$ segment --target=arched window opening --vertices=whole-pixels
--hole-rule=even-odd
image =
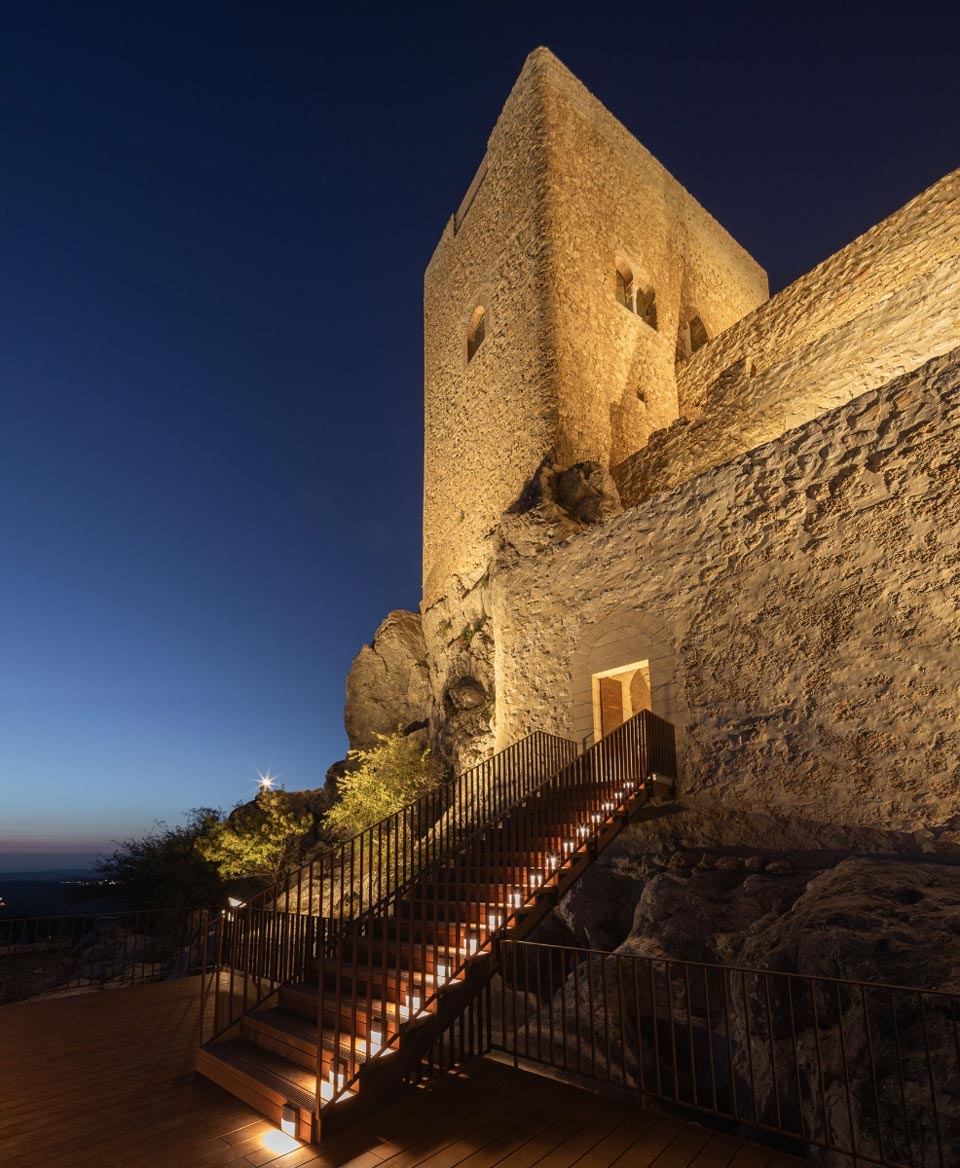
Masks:
[[[484,341],[486,329],[486,314],[483,307],[478,307],[474,312],[468,332],[467,341],[467,360],[470,361]]]
[[[684,361],[708,342],[709,338],[706,328],[699,316],[694,316],[687,322],[682,321],[678,330],[676,356],[677,362]]]
[[[633,275],[627,265],[618,263],[616,267],[616,298],[617,302],[633,312],[634,302]]]
[[[637,315],[650,327],[656,330],[658,326],[655,289],[651,285],[644,290],[635,292],[635,310]]]

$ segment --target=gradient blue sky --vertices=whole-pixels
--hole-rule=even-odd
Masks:
[[[486,137],[528,50],[546,42],[767,268],[777,289],[958,164],[957,10],[921,5],[526,5],[497,8],[300,3],[31,3],[0,10],[0,870],[31,853],[88,853],[196,805],[229,806],[253,793],[256,770],[271,767],[289,788],[315,786],[345,749],[341,697],[350,660],[390,607],[415,607],[419,597],[421,454],[421,279],[434,244],[482,157]]]

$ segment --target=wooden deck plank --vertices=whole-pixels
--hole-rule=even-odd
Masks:
[[[727,1168],[736,1153],[741,1146],[741,1141],[725,1135],[714,1135],[710,1136],[707,1142],[701,1150],[690,1162],[690,1168]]]
[[[558,1082],[488,1060],[474,1062],[457,1074],[409,1089],[370,1118],[331,1136],[320,1149],[301,1145],[288,1152],[269,1148],[264,1137],[276,1130],[248,1106],[193,1072],[199,1029],[198,978],[128,989],[91,993],[3,1007],[0,1016],[4,1058],[0,1062],[0,1162],[6,1168],[573,1168],[767,1168],[803,1168],[796,1160],[726,1137]]]
[[[594,1126],[600,1122],[602,1114],[612,1106],[602,1097],[591,1095],[582,1099],[574,1106],[566,1111],[560,1119],[497,1162],[496,1168],[531,1168],[547,1153],[565,1144],[589,1125]]]
[[[742,1143],[730,1163],[728,1168],[767,1168],[774,1154],[771,1150],[757,1145]]]

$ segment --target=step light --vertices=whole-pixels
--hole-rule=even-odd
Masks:
[[[552,871],[556,870],[558,863],[558,855],[552,854],[547,856],[547,861],[548,869]]]
[[[298,1119],[297,1110],[292,1104],[288,1103],[283,1105],[281,1110],[280,1129],[284,1135],[296,1138]]]
[[[368,1051],[371,1055],[378,1053],[382,1045],[382,1028],[378,1025],[371,1025],[369,1030],[368,1045]]]
[[[571,854],[575,849],[575,842],[571,840],[565,840],[562,845],[564,854],[567,855]]]
[[[346,1075],[345,1070],[341,1069],[346,1065],[339,1060],[334,1060],[330,1067],[329,1076],[329,1081],[335,1095],[341,1091],[345,1085]]]
[[[515,891],[510,894],[510,899],[511,907],[518,909],[522,906],[522,893],[519,891]]]
[[[495,913],[489,913],[487,917],[487,924],[489,931],[493,932],[499,929],[501,923],[499,914]]]

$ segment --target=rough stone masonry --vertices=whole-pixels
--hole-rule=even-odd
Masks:
[[[392,614],[351,671],[346,719],[355,745],[375,727],[428,722],[430,738],[457,770],[537,728],[583,740],[598,732],[595,678],[642,661],[654,710],[675,723],[681,740],[681,797],[722,800],[724,807],[785,814],[809,831],[870,828],[902,832],[930,852],[960,844],[960,654],[957,650],[960,582],[960,172],[947,177],[771,299],[759,265],[546,49],[531,53],[491,135],[469,194],[445,228],[425,278],[424,596],[419,614]]]

